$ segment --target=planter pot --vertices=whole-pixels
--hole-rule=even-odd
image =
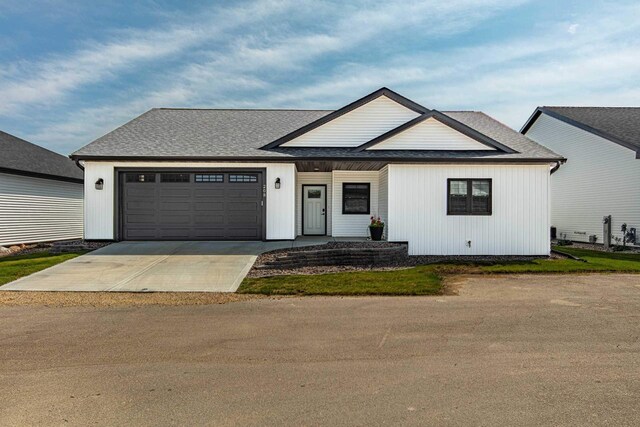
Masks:
[[[380,241],[382,238],[384,227],[369,227],[371,238],[374,241]]]

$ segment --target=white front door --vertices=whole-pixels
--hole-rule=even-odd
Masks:
[[[326,186],[322,186],[304,185],[302,189],[303,193],[303,235],[326,235]]]

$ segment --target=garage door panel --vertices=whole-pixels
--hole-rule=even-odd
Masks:
[[[126,207],[128,210],[143,211],[155,211],[156,207],[155,199],[149,199],[145,200],[139,199],[141,200],[126,200]]]
[[[175,227],[176,228],[168,227],[160,228],[158,233],[160,239],[177,240],[183,239],[186,240],[191,240],[190,227],[179,227],[181,228]]]
[[[139,228],[131,227],[126,230],[125,238],[133,240],[154,240],[157,233],[155,228]]]
[[[249,240],[262,239],[263,233],[262,175],[251,172],[245,174],[259,177],[257,182],[231,182],[228,172],[211,172],[210,175],[216,175],[217,182],[208,182],[196,181],[193,173],[177,172],[165,172],[167,176],[177,174],[188,175],[189,183],[183,175],[184,182],[168,182],[162,179],[151,182],[122,182],[122,234],[124,239],[139,240],[221,240],[245,239]],[[233,172],[236,177],[246,172]],[[161,172],[143,172],[147,174],[157,174]],[[202,173],[197,174],[202,177]]]
[[[246,198],[251,199],[259,197],[260,189],[243,189],[231,188],[226,193],[226,197],[230,199],[237,199],[239,198],[244,199]],[[247,185],[246,183],[241,185]],[[240,185],[239,183],[235,185]]]
[[[168,201],[160,201],[159,206],[159,212],[187,212],[191,210],[191,206],[190,199],[186,199],[185,201],[174,201],[176,200]]]
[[[225,211],[225,203],[223,199],[219,201],[214,201],[204,202],[196,201],[194,204],[194,210],[200,214],[208,212],[217,213]]]
[[[225,194],[225,189],[222,184],[205,184],[208,185],[218,185],[220,188],[202,188],[196,187],[193,191],[194,195],[197,199],[202,198],[224,198]],[[196,184],[199,186],[204,184]]]
[[[156,220],[156,216],[155,213],[146,213],[148,214],[141,213],[136,214],[127,214],[125,218],[128,223],[133,224],[155,224]]]
[[[129,183],[125,184],[128,186],[125,190],[125,196],[129,198],[144,199],[155,199],[155,188],[153,184],[147,183]]]

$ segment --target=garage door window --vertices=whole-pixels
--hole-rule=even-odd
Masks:
[[[229,182],[234,183],[255,183],[259,180],[258,179],[257,175],[239,174],[230,174],[229,177]]]
[[[224,175],[222,174],[195,174],[195,182],[198,183],[220,183],[224,182]]]
[[[126,182],[134,182],[147,183],[151,183],[155,182],[155,179],[156,175],[154,174],[147,174],[129,173],[127,174],[126,175]]]
[[[190,174],[186,173],[165,173],[161,174],[161,182],[182,183],[186,183],[190,182]]]

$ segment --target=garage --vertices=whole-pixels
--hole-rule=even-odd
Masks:
[[[119,173],[121,214],[120,219],[121,240],[263,240],[264,200],[263,173],[258,171],[177,171],[127,171]]]

